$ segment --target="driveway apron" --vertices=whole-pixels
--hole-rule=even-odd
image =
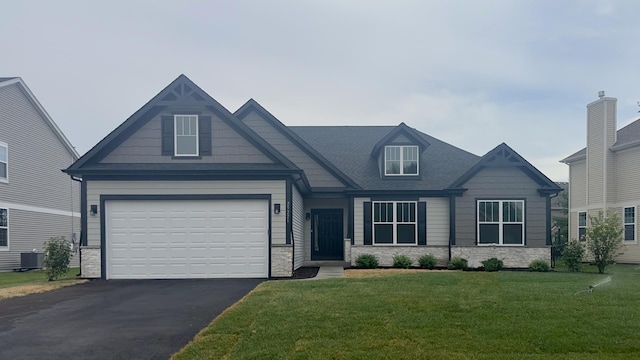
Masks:
[[[220,313],[240,299],[259,284],[263,279],[205,279],[199,280],[126,280],[94,281],[49,292],[0,301],[0,359],[167,359],[185,345]]]

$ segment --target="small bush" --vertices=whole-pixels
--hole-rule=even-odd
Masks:
[[[429,254],[421,256],[418,260],[418,262],[421,268],[431,269],[435,268],[437,264],[437,260],[435,256]]]
[[[447,267],[451,270],[463,270],[467,269],[468,265],[468,261],[466,259],[458,257],[453,257],[449,262]]]
[[[483,265],[485,271],[489,272],[498,271],[502,269],[504,265],[502,260],[499,259],[494,257],[481,262]]]
[[[69,242],[62,236],[50,238],[45,244],[45,255],[44,260],[45,272],[47,275],[49,281],[52,281],[66,273],[69,269],[71,254],[71,247]]]
[[[574,271],[576,272],[580,271],[581,266],[585,251],[584,246],[578,241],[572,239],[565,247],[562,253],[561,259],[563,263],[567,266],[570,271]]]
[[[368,254],[364,254],[359,256],[358,256],[355,262],[358,268],[373,269],[378,267],[378,260],[374,255]]]
[[[413,262],[412,261],[408,256],[402,255],[397,255],[393,257],[393,267],[396,268],[402,268],[407,269],[411,267]]]
[[[539,259],[533,261],[529,264],[529,268],[531,271],[538,272],[547,272],[551,269],[550,268],[549,264],[544,260]]]

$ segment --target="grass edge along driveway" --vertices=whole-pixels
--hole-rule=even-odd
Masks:
[[[64,287],[86,282],[87,280],[80,279],[75,276],[79,273],[79,268],[70,268],[65,274],[55,281],[48,281],[46,273],[42,270],[34,270],[23,272],[0,272],[0,300],[44,292]]]
[[[503,271],[494,273],[474,272],[418,272],[370,278],[352,278],[311,281],[272,281],[263,283],[234,306],[219,316],[172,359],[389,359],[619,359],[640,358],[640,344],[637,340],[640,322],[640,266],[616,265],[608,269],[608,274],[554,272],[540,273]],[[574,294],[602,280],[611,275],[611,281],[588,292]]]

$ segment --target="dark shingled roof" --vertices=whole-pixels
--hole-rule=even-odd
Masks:
[[[421,175],[421,181],[398,179],[380,178],[377,160],[371,157],[371,151],[378,142],[390,132],[397,128],[396,126],[289,126],[289,128],[364,189],[371,190],[441,190],[446,188],[479,160],[477,156],[418,131],[418,132],[430,145],[420,156],[419,170]]]
[[[106,170],[111,171],[217,171],[259,171],[266,170],[270,171],[275,170],[292,170],[281,164],[269,163],[250,163],[246,164],[232,163],[225,164],[215,163],[93,163],[84,165],[81,171],[69,171],[69,173],[83,173],[93,171],[102,171]]]
[[[1,82],[12,80],[17,78],[15,77],[0,77],[0,82]]]
[[[616,148],[623,147],[629,145],[636,144],[640,145],[640,118],[618,130],[616,136],[616,144],[615,142],[612,147],[615,151]],[[586,156],[586,147],[577,152],[568,156],[560,161],[565,163],[580,159]]]

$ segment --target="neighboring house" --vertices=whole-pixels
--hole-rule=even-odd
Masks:
[[[376,254],[383,266],[391,266],[394,254],[409,255],[414,261],[423,254],[433,254],[444,264],[453,256],[467,257],[472,267],[493,256],[503,259],[507,267],[526,267],[532,259],[550,260],[550,199],[561,189],[505,144],[501,144],[481,158],[406,126],[286,126],[252,99],[232,114],[182,74],[65,171],[82,179],[82,276],[108,278],[289,277],[295,269],[318,260],[353,263],[360,254]]]
[[[640,263],[640,247],[637,240],[640,235],[638,228],[638,213],[640,206],[640,118],[618,131],[616,123],[617,99],[604,96],[604,92],[600,92],[599,99],[587,105],[587,147],[560,161],[568,165],[570,172],[569,187],[569,239],[582,239],[588,225],[588,216],[597,214],[600,210],[611,209],[619,212],[624,227],[623,240],[626,247],[623,255],[618,257],[617,261],[625,263]]]
[[[21,268],[21,252],[43,251],[45,241],[54,236],[64,236],[71,241],[75,233],[79,240],[80,231],[79,194],[80,186],[61,171],[77,160],[79,156],[73,147],[20,77],[0,78],[0,271]],[[76,256],[72,265],[78,265]]]

